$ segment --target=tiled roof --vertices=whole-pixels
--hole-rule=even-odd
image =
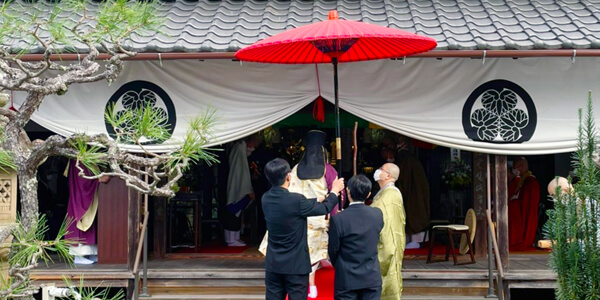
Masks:
[[[424,35],[434,38],[438,43],[437,50],[463,50],[486,49],[492,50],[513,49],[521,50],[536,49],[571,49],[600,48],[600,0],[489,0],[485,1],[465,0],[412,0],[408,1],[392,0],[377,1],[373,0],[303,1],[261,1],[257,0],[241,1],[230,0],[218,1],[210,0],[188,1],[177,0],[163,3],[159,12],[168,18],[163,29],[164,34],[135,35],[132,39],[131,49],[140,52],[233,52],[261,39],[289,29],[325,19],[329,10],[337,9],[341,19],[362,21]]]

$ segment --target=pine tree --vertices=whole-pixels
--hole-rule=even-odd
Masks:
[[[205,146],[214,139],[212,132],[216,119],[216,112],[210,111],[191,119],[185,136],[179,142],[181,146],[171,151],[158,153],[145,146],[145,141],[164,140],[170,138],[169,128],[165,121],[166,116],[158,111],[142,107],[123,113],[110,109],[105,115],[106,121],[112,128],[116,136],[80,133],[69,136],[52,135],[45,140],[31,141],[25,131],[25,126],[48,95],[65,95],[71,85],[105,81],[110,84],[119,76],[124,66],[123,61],[136,55],[129,46],[133,36],[159,32],[166,19],[161,15],[160,2],[152,0],[144,1],[112,0],[101,1],[81,0],[63,0],[59,1],[3,1],[0,5],[0,171],[14,170],[18,177],[21,209],[19,225],[0,230],[0,244],[11,233],[15,238],[15,251],[10,261],[9,278],[0,278],[0,299],[29,299],[38,289],[29,277],[29,271],[37,265],[37,260],[47,258],[45,250],[52,249],[64,252],[66,245],[61,241],[43,241],[41,232],[47,230],[44,221],[38,217],[37,172],[38,166],[51,156],[65,156],[75,161],[81,177],[88,179],[97,179],[107,176],[123,179],[128,187],[141,193],[159,197],[174,197],[172,188],[191,164],[203,161],[209,163],[216,162],[216,156]],[[14,91],[26,93],[26,98],[18,108],[6,108],[8,93]],[[81,61],[62,61],[62,53],[76,53],[81,55]],[[124,143],[137,145],[140,153],[130,153],[120,146]],[[22,56],[29,53],[42,54],[39,61],[28,61]],[[91,290],[83,299],[101,295],[101,291]],[[93,175],[86,175],[84,167],[92,171]]]

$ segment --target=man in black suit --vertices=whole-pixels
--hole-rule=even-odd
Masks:
[[[332,216],[330,221],[328,253],[335,270],[335,284],[334,295],[336,300],[355,299],[374,300],[380,300],[382,283],[377,248],[379,240],[379,236],[384,224],[381,210],[367,206],[363,203],[371,193],[371,181],[363,175],[358,175],[351,178],[348,183],[347,193],[350,201],[349,207],[339,214]]]
[[[311,265],[307,242],[307,217],[328,214],[337,203],[339,194],[344,188],[343,178],[336,179],[332,185],[331,192],[322,203],[315,199],[308,199],[302,195],[288,192],[291,170],[289,165],[284,159],[276,158],[265,165],[265,176],[273,187],[262,196],[262,205],[269,234],[265,263],[266,300],[284,300],[287,294],[290,300],[307,299],[308,283],[308,277],[311,270]]]

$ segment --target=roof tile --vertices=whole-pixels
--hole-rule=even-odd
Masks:
[[[316,0],[312,1],[254,0],[226,0],[220,1],[208,0],[188,1],[176,0],[162,3],[159,11],[167,18],[161,34],[137,34],[131,37],[127,47],[135,51],[158,52],[183,51],[188,52],[211,51],[234,51],[282,31],[326,19],[329,10],[338,9],[340,18],[366,22],[427,35],[438,40],[438,49],[519,49],[600,48],[600,0],[418,0],[413,1],[399,0]],[[15,41],[9,45],[12,50],[27,46],[23,41]],[[99,3],[89,0],[90,11],[96,11]],[[84,51],[84,45],[76,45],[77,50]],[[41,47],[34,47],[33,52],[41,52]],[[43,1],[47,8],[51,6],[50,2]]]

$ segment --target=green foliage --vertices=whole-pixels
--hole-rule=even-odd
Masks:
[[[157,32],[164,21],[163,17],[157,16],[159,5],[157,1],[141,1],[111,0],[93,3],[85,0],[63,0],[50,4],[44,1],[37,1],[30,3],[19,1],[4,1],[0,7],[0,44],[9,45],[18,40],[21,48],[19,54],[24,54],[35,48],[40,46],[53,52],[72,51],[81,43],[90,43],[98,46],[103,43],[112,46],[120,43],[132,34],[143,34],[150,31]]]
[[[0,149],[0,171],[7,173],[10,170],[16,170],[17,166],[15,165],[13,160],[13,156],[11,152]]]
[[[12,152],[4,150],[5,149],[0,148],[0,171],[6,173],[10,170],[16,170],[17,168],[16,164],[14,163],[13,156]],[[3,132],[3,128],[0,128],[0,144],[2,144],[4,137]]]
[[[83,135],[77,135],[74,140],[70,143],[78,152],[76,159],[82,164],[95,175],[100,174],[100,168],[107,165],[106,159],[106,155],[101,147],[96,145],[91,145],[87,143],[87,137]]]
[[[471,171],[471,167],[462,160],[458,159],[453,160],[444,167],[442,174],[442,180],[449,190],[459,190],[468,188],[468,187],[471,182],[472,173]]]
[[[598,133],[595,126],[592,105],[591,94],[590,92],[585,118],[580,108],[579,112],[578,147],[574,155],[575,174],[579,180],[574,186],[574,192],[562,193],[559,186],[556,190],[554,200],[554,209],[548,211],[549,219],[545,226],[544,230],[545,236],[554,242],[550,260],[550,266],[558,274],[556,294],[558,300],[575,299],[600,299],[600,252],[598,219],[600,218],[600,211],[598,204],[600,197],[600,172],[597,149]]]
[[[111,297],[109,293],[109,289],[94,287],[84,287],[84,279],[82,278],[77,286],[68,278],[64,276],[63,280],[66,286],[71,287],[71,291],[81,296],[80,300],[93,300],[97,299],[110,300],[120,300],[125,299],[125,293],[122,289],[112,296]],[[75,299],[77,297],[71,297]]]
[[[14,277],[5,278],[2,273],[0,276],[0,300],[11,300],[15,298],[8,296],[4,296],[2,292],[11,289],[11,295],[23,295],[27,293],[33,289],[30,286],[30,281],[26,281],[22,283],[21,282],[17,283]],[[12,285],[12,290],[11,288]]]
[[[115,133],[113,137],[117,143],[128,143],[138,145],[144,150],[149,157],[158,159],[162,162],[160,168],[172,184],[177,184],[172,178],[183,175],[178,182],[186,186],[190,186],[197,182],[192,173],[187,173],[190,167],[201,162],[210,165],[219,161],[215,152],[221,150],[207,147],[210,142],[214,137],[212,131],[217,122],[217,116],[215,110],[207,110],[201,115],[195,117],[189,121],[188,128],[180,147],[172,152],[161,154],[153,153],[145,150],[144,146],[147,141],[160,141],[167,140],[171,135],[164,110],[154,108],[152,102],[146,106],[130,110],[121,110],[117,112],[114,105],[110,106],[105,113],[106,122],[112,127]],[[178,191],[179,186],[171,186],[172,191]],[[84,149],[83,145],[77,149]]]
[[[72,257],[69,253],[69,247],[73,242],[64,239],[68,228],[71,223],[68,219],[64,221],[55,239],[50,241],[45,241],[44,237],[48,230],[46,218],[42,215],[35,223],[31,230],[26,230],[18,220],[17,226],[13,231],[14,239],[12,246],[14,254],[9,260],[11,268],[18,276],[14,276],[7,278],[0,274],[0,299],[11,299],[37,291],[37,287],[34,286],[32,281],[26,276],[22,276],[24,271],[18,271],[18,268],[24,270],[37,265],[39,259],[45,262],[51,261],[50,252],[58,254],[59,258],[68,264],[72,264]],[[114,296],[109,295],[109,289],[103,289],[91,287],[84,287],[84,282],[82,277],[78,285],[73,284],[69,278],[64,278],[66,286],[70,288],[72,293],[71,299],[75,299],[90,300],[94,299],[117,300],[125,299],[125,294],[123,290],[119,290]],[[81,296],[80,299],[72,294],[77,294]]]
[[[139,145],[149,142],[156,141],[165,141],[171,136],[167,116],[162,109],[156,109],[151,102],[146,105],[132,110],[124,110],[116,111],[114,105],[110,106],[105,113],[105,119],[110,124],[114,131],[117,142],[124,143],[129,143]]]
[[[68,263],[72,263],[72,257],[69,255],[68,248],[73,242],[64,240],[68,227],[70,223],[66,220],[61,227],[55,239],[50,241],[45,241],[44,237],[49,228],[46,219],[42,214],[34,223],[29,230],[24,227],[18,219],[17,225],[12,232],[14,238],[11,247],[14,254],[9,259],[10,271],[17,275],[7,278],[0,272],[0,299],[12,299],[20,295],[30,294],[36,291],[37,287],[33,286],[31,280],[28,276],[24,276],[25,270],[38,265],[37,264],[40,259],[47,263],[52,261],[49,252],[57,253],[59,258]]]
[[[10,266],[27,266],[40,259],[45,262],[53,261],[47,252],[53,252],[58,254],[61,260],[72,262],[72,256],[69,255],[69,246],[74,242],[63,239],[67,233],[67,229],[71,221],[65,221],[58,232],[56,238],[51,241],[44,241],[45,235],[49,229],[45,216],[41,215],[32,227],[28,230],[22,226],[17,226],[13,231],[14,240],[12,246],[15,253],[9,260]]]
[[[107,1],[100,5],[95,31],[91,31],[85,38],[98,42],[105,39],[114,40],[121,39],[129,34],[130,29],[139,29],[157,32],[164,21],[160,18],[156,18],[156,12],[158,8],[156,2],[148,1],[139,1],[116,0],[112,1]],[[86,1],[75,1],[78,2],[84,2],[83,6]]]
[[[2,274],[0,272],[0,290],[5,291],[9,289],[13,282],[12,278],[7,278]],[[6,297],[0,296],[0,299],[6,299]]]
[[[169,168],[173,168],[178,164],[183,164],[185,171],[190,163],[196,164],[201,160],[207,163],[209,166],[218,162],[217,156],[214,152],[220,149],[208,148],[205,147],[209,142],[212,136],[212,130],[217,122],[216,113],[214,110],[208,110],[202,115],[195,117],[191,120],[183,143],[180,149],[172,154],[172,158],[168,164]]]

